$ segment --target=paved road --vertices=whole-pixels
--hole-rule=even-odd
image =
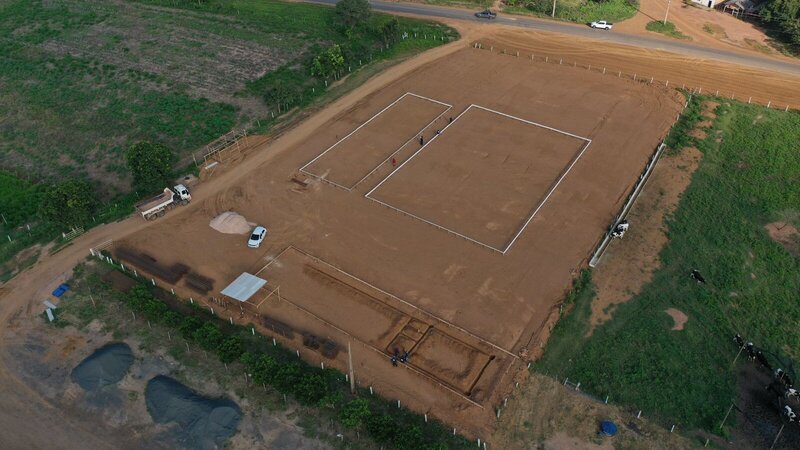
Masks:
[[[610,32],[595,30],[583,25],[518,16],[500,14],[492,23],[544,31],[651,49],[661,50],[706,59],[711,59],[751,67],[787,73],[800,76],[800,62],[796,63],[740,53],[732,51],[712,49],[684,42],[626,34],[612,31]],[[412,14],[434,18],[442,18],[482,22],[490,25],[488,20],[474,18],[474,11],[452,8],[439,7],[423,4],[387,2],[371,0],[372,8],[379,12]],[[304,0],[313,3],[335,5],[338,0]]]

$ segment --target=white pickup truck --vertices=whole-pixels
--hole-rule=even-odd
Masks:
[[[596,21],[590,23],[591,28],[602,29],[607,30],[611,30],[613,26],[613,24],[609,22],[605,21]]]

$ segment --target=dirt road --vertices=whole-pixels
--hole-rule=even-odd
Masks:
[[[585,60],[593,58],[617,61],[628,70],[655,69],[698,82],[718,80],[720,84],[743,91],[745,87],[758,90],[760,99],[771,98],[780,104],[800,105],[800,86],[797,78],[720,63],[710,63],[658,52],[585,40],[571,40],[568,44],[558,35],[532,32],[518,29],[505,29],[493,38],[497,41],[538,50],[546,49],[568,55],[579,55]],[[8,351],[2,343],[7,339],[0,340],[0,413],[0,448],[42,448],[46,447],[69,448],[103,448],[118,447],[119,443],[112,430],[103,429],[90,420],[80,420],[52,407],[46,399],[20,381],[17,374],[7,369]],[[58,282],[67,278],[73,266],[88,256],[88,249],[110,239],[121,239],[150,225],[137,216],[127,220],[94,228],[57,254],[42,257],[38,263],[0,288],[0,324],[3,338],[24,334],[42,311],[41,302]],[[220,170],[195,190],[196,205],[233,186],[243,177],[274,157],[299,143],[310,132],[351,107],[361,99],[420,67],[458,50],[490,29],[483,27],[468,26],[460,22],[454,22],[465,38],[461,41],[432,50],[389,69],[315,114],[271,143],[269,150],[246,155],[247,164],[237,166],[235,170]],[[183,215],[198,206],[193,205],[172,211],[170,215]],[[519,39],[525,40],[523,44],[514,44]]]

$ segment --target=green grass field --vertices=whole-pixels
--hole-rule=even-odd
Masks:
[[[591,0],[560,0],[556,3],[555,18],[562,20],[579,23],[588,23],[593,21],[604,20],[611,22],[616,22],[633,17],[637,11],[638,1],[618,0],[595,1]],[[510,0],[506,2],[505,12],[520,14],[528,14],[550,18],[552,13],[553,2],[549,0]]]
[[[91,179],[104,206],[96,216],[97,223],[118,219],[128,213],[138,194],[130,192],[130,178],[122,154],[133,141],[146,140],[161,142],[176,151],[183,166],[192,162],[192,153],[235,126],[262,133],[288,120],[286,115],[267,99],[267,92],[279,84],[293,93],[284,105],[293,111],[332,100],[378,68],[459,37],[454,29],[432,22],[399,17],[399,30],[405,37],[387,45],[379,31],[392,17],[374,13],[363,30],[348,34],[336,24],[332,7],[271,0],[205,1],[143,0],[98,2],[89,0],[0,0],[0,172],[0,200],[0,212],[5,214],[8,224],[0,220],[0,231],[7,237],[0,245],[0,268],[24,247],[47,240],[57,231],[40,223],[30,232],[19,225],[37,223],[38,198],[26,191],[42,192],[40,185],[71,177]],[[341,45],[352,81],[326,89],[326,80],[311,74],[309,61],[320,51],[334,43]],[[31,183],[11,176],[12,171]]]
[[[264,101],[265,89],[282,77],[273,75],[280,69],[291,72],[291,81],[303,89],[290,106],[305,106],[324,93],[324,81],[311,76],[307,61],[321,48],[336,42],[349,50],[347,63],[355,70],[371,62],[400,57],[445,43],[440,37],[457,37],[453,30],[431,22],[400,18],[400,29],[412,36],[386,48],[375,30],[391,18],[374,14],[364,33],[347,35],[336,24],[331,7],[276,1],[130,1],[53,0],[49,1],[9,0],[0,3],[0,106],[4,119],[0,124],[0,168],[13,169],[40,180],[69,176],[88,177],[103,186],[110,195],[129,189],[129,179],[121,155],[130,143],[142,139],[158,141],[176,150],[184,162],[191,161],[190,153],[236,126],[249,127],[275,115],[275,107]]]
[[[735,376],[731,363],[738,352],[731,338],[737,332],[774,354],[800,361],[800,304],[796,295],[800,290],[800,261],[768,236],[763,226],[774,221],[788,221],[800,226],[800,155],[795,147],[800,138],[800,113],[769,110],[759,106],[725,102],[717,110],[717,117],[707,139],[696,142],[704,157],[674,215],[668,219],[668,243],[659,255],[663,265],[640,293],[614,311],[613,319],[596,328],[590,338],[586,335],[593,293],[591,283],[579,283],[574,296],[574,310],[557,324],[543,358],[535,365],[536,370],[581,382],[581,388],[602,398],[609,394],[611,403],[626,404],[667,425],[675,423],[683,429],[700,428],[719,433],[719,423],[734,396]],[[683,332],[670,331],[673,321],[664,311],[676,307],[690,317]],[[703,286],[687,276],[692,268],[698,269],[708,281]],[[670,143],[692,143],[672,135]],[[696,117],[697,104],[686,110]]]

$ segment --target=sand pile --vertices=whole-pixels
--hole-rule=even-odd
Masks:
[[[227,234],[248,234],[255,225],[249,222],[241,215],[235,212],[228,211],[219,215],[210,221],[210,226],[217,231]]]

